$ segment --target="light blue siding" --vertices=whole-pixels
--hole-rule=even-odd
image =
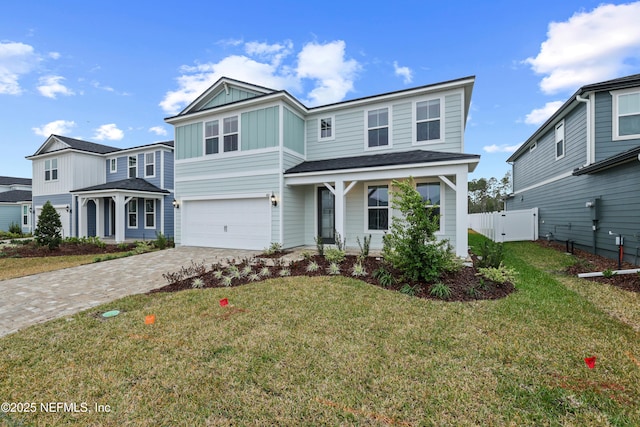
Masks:
[[[202,122],[187,125],[177,126],[175,132],[175,160],[199,157],[203,155],[203,126]]]
[[[174,186],[174,157],[173,152],[165,152],[164,157],[164,163],[162,166],[164,170],[164,182],[161,187],[162,189],[173,190]]]
[[[229,94],[227,94],[225,90],[223,90],[212,98],[209,102],[204,105],[201,109],[205,109],[222,105],[238,101],[255,97],[258,94],[230,86],[229,87]]]
[[[640,145],[640,139],[620,140],[613,141],[613,112],[612,108],[613,96],[608,92],[598,92],[595,98],[596,121],[595,142],[595,160],[600,161],[620,153],[624,152]]]
[[[304,147],[305,143],[304,138],[304,130],[305,124],[304,120],[286,108],[284,108],[283,121],[284,146],[303,155],[305,151]]]
[[[270,107],[247,112],[242,114],[241,119],[241,150],[248,150],[275,147],[278,145],[279,131],[279,107]]]
[[[0,205],[0,231],[7,231],[12,223],[19,225],[23,224],[22,223],[21,209],[20,205]]]

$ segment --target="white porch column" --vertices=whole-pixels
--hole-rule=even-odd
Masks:
[[[458,257],[466,258],[468,254],[468,177],[467,166],[463,165],[456,173],[456,248],[455,250]]]
[[[78,210],[79,208],[78,217],[78,237],[88,237],[88,220],[87,209],[86,205],[89,199],[82,197],[78,197]]]
[[[115,239],[116,243],[120,243],[124,242],[125,238],[125,198],[123,194],[116,194],[114,198],[115,202]]]
[[[105,222],[104,209],[104,198],[96,198],[94,200],[96,207],[96,236],[100,238],[104,238],[104,226]]]
[[[345,239],[345,192],[344,181],[340,180],[336,180],[334,189],[335,203],[335,227],[336,233],[339,233],[341,239]]]

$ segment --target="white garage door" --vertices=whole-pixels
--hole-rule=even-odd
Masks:
[[[271,225],[270,202],[268,198],[254,198],[252,199],[236,199],[184,201],[182,207],[182,244],[188,246],[195,246],[261,250],[270,245],[271,231]]]

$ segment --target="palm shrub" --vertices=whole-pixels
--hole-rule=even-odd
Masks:
[[[36,229],[34,233],[38,246],[46,246],[51,250],[58,248],[62,240],[61,229],[62,231],[62,226],[60,216],[49,200],[43,206],[42,210],[38,218]]]
[[[389,231],[383,238],[383,256],[394,268],[398,269],[406,280],[432,282],[438,279],[442,272],[452,265],[451,260],[453,256],[446,240],[438,242],[434,233],[439,229],[439,217],[431,214],[420,194],[415,188],[414,182],[411,178],[404,181],[393,180],[392,185],[396,188],[392,193],[391,205],[395,209],[401,212],[401,216],[393,218]]]

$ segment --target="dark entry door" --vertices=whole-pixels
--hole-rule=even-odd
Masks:
[[[335,243],[335,197],[327,187],[318,187],[318,216],[317,220],[318,226],[318,234],[324,243],[332,244]]]

